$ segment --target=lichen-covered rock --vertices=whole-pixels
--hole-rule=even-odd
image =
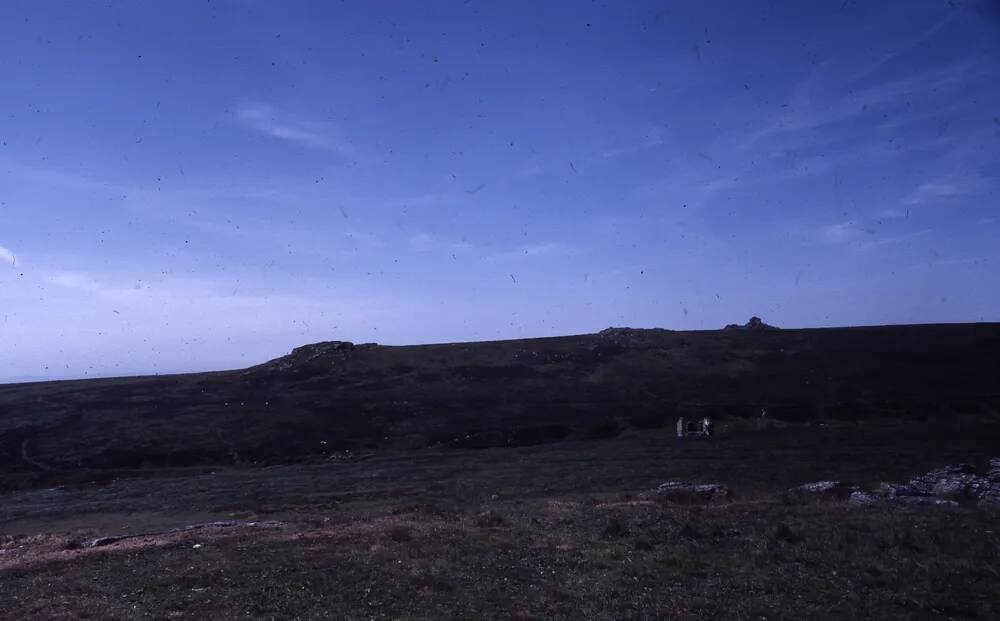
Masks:
[[[709,484],[694,484],[682,481],[668,481],[657,487],[654,493],[657,499],[669,502],[691,504],[702,504],[727,501],[731,495],[730,489],[726,485],[713,483]]]

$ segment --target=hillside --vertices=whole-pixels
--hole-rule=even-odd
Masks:
[[[919,325],[824,329],[683,331],[616,328],[588,335],[490,342],[405,346],[324,342],[297,348],[289,355],[243,370],[216,373],[0,385],[0,470],[6,474],[120,468],[302,462],[361,449],[523,446],[574,438],[591,439],[615,436],[625,430],[670,426],[679,414],[747,418],[767,406],[770,417],[788,421],[894,419],[921,420],[958,416],[997,420],[1000,414],[1000,324]]]
[[[1000,611],[994,490],[1000,474],[1000,324],[903,326],[782,331],[754,322],[717,331],[607,330],[597,334],[542,339],[398,347],[322,342],[248,369],[218,373],[5,385],[0,391],[0,607],[18,619],[251,618],[504,619],[931,618],[996,619]],[[716,416],[718,433],[709,440],[675,438],[672,424],[679,414]],[[726,489],[717,501],[660,494],[684,488]],[[797,486],[819,481],[852,494],[810,497]],[[915,477],[945,497],[894,495],[913,487]]]

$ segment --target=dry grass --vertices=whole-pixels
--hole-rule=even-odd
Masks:
[[[360,461],[321,465],[178,472],[3,494],[0,521],[6,533],[63,533],[0,538],[0,618],[21,619],[598,619],[1000,619],[1000,516],[966,508],[857,507],[846,503],[805,501],[783,491],[805,481],[831,478],[856,481],[899,480],[947,463],[970,461],[980,465],[996,452],[995,425],[952,426],[947,444],[940,441],[940,425],[888,425],[816,429],[796,425],[777,431],[721,434],[711,442],[687,443],[653,431],[611,441],[571,442],[519,449],[389,452]],[[667,506],[642,494],[672,478],[729,484],[735,492],[732,502],[709,506]],[[151,531],[223,519],[282,520],[286,529],[212,529],[125,540],[96,550],[78,544],[97,536]]]
[[[706,508],[623,502],[614,505],[605,498],[581,498],[498,503],[488,514],[504,517],[481,526],[482,514],[413,512],[344,520],[334,515],[326,526],[318,526],[314,515],[283,531],[217,531],[124,542],[101,549],[64,549],[69,537],[8,538],[3,544],[0,607],[10,619],[92,618],[341,619],[620,619],[935,618],[988,619],[1000,616],[1000,560],[997,516],[978,511],[865,507],[836,503],[787,504],[777,501]]]

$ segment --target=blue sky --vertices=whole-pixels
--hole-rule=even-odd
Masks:
[[[202,2],[4,2],[0,13],[0,380],[237,368],[283,354],[298,344],[334,339],[395,344],[511,338],[590,332],[609,326],[713,328],[756,314],[783,327],[1000,320],[998,173],[1000,168],[1000,10],[996,2],[488,2],[281,3],[245,0]]]

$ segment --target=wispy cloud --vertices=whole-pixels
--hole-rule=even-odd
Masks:
[[[68,289],[92,292],[108,292],[107,288],[102,286],[92,279],[78,272],[59,272],[45,275],[43,279],[47,283]]]
[[[738,146],[743,150],[757,148],[760,142],[801,132],[808,134],[812,131],[873,113],[886,107],[898,107],[900,102],[924,95],[940,96],[941,92],[959,87],[969,76],[972,64],[965,62],[882,82],[865,88],[850,88],[850,78],[839,78],[834,74],[831,61],[820,64],[793,87],[789,100],[779,112],[746,134]]]
[[[468,241],[464,237],[459,241],[454,241],[440,235],[434,235],[423,231],[419,231],[409,236],[407,243],[412,251],[421,253],[440,252],[444,252],[452,254],[456,254],[460,253],[465,254],[481,251],[481,247]]]
[[[491,256],[492,259],[501,260],[505,260],[546,257],[550,258],[555,257],[563,257],[572,255],[577,253],[578,249],[574,246],[568,244],[556,242],[543,242],[545,243],[525,244],[512,249],[496,253]]]
[[[0,357],[0,377],[22,375],[28,370],[74,375],[156,369],[188,370],[240,367],[285,353],[294,345],[333,338],[368,339],[394,338],[404,343],[414,317],[393,324],[402,307],[419,314],[426,311],[420,300],[398,292],[384,294],[372,291],[362,282],[346,278],[297,281],[293,289],[277,283],[267,284],[237,277],[166,275],[148,270],[105,271],[62,269],[52,265],[4,287],[4,310],[0,325],[6,351],[21,352],[20,357]]]
[[[599,153],[600,159],[612,159],[629,155],[663,145],[665,141],[666,130],[660,126],[653,126],[647,130],[640,140],[628,145],[607,149]]]
[[[415,194],[411,196],[403,196],[384,198],[370,199],[369,202],[374,206],[378,206],[390,208],[413,208],[430,207],[448,204],[452,204],[464,198],[467,198],[456,192],[431,192],[433,193]]]
[[[376,248],[385,246],[385,244],[379,236],[375,234],[355,229],[350,229],[343,232],[343,236],[354,243]]]
[[[464,238],[458,241],[441,235],[431,234],[424,231],[417,231],[408,237],[406,241],[407,245],[411,251],[419,253],[440,253],[469,255],[474,252],[481,260],[490,261],[512,261],[537,258],[552,258],[569,256],[579,253],[579,248],[570,244],[558,242],[545,242],[524,244],[504,249],[494,249],[471,242]]]
[[[836,245],[855,242],[865,237],[865,236],[875,234],[872,230],[864,228],[853,222],[843,222],[820,226],[818,230],[818,239],[823,243],[832,245]]]
[[[8,264],[12,266],[16,265],[16,256],[10,249],[0,246],[0,264]]]
[[[122,195],[136,190],[136,188],[100,179],[83,174],[65,171],[53,168],[30,165],[4,158],[0,160],[0,172],[6,174],[8,178],[19,183],[27,182],[44,186],[54,186],[84,192],[98,192],[103,194]]]
[[[409,243],[410,248],[416,252],[429,252],[435,249],[436,243],[434,237],[424,232],[420,232],[410,236]]]
[[[950,24],[961,11],[950,10],[946,12],[942,18],[934,22],[927,28],[905,43],[886,53],[878,60],[860,71],[853,77],[852,81],[860,80],[875,73],[900,57],[910,53],[937,34],[941,30]],[[862,32],[862,36],[877,36],[871,27]]]
[[[155,276],[148,279],[137,275],[61,270],[42,274],[41,285],[54,292],[60,290],[74,299],[78,307],[117,321],[135,321],[134,329],[144,331],[165,321],[183,331],[185,325],[193,332],[206,333],[204,326],[244,327],[252,332],[270,331],[294,323],[299,319],[317,326],[326,325],[336,317],[343,321],[358,322],[387,317],[388,309],[394,303],[393,299],[361,294],[347,281],[343,281],[336,296],[315,285],[309,293],[275,290],[265,291],[236,279],[224,279],[190,276]]]
[[[677,206],[684,205],[690,208],[700,208],[705,206],[719,194],[731,189],[737,184],[737,178],[731,175],[720,175],[715,172],[706,173],[690,168],[639,186],[634,191],[635,198],[646,201],[654,201],[659,203],[668,202]]]
[[[884,237],[868,241],[863,244],[864,247],[871,248],[906,242],[933,233],[929,228],[919,230],[888,237]]]
[[[240,105],[236,113],[236,119],[254,132],[307,147],[332,151],[345,158],[352,159],[357,158],[357,151],[351,143],[343,138],[337,128],[332,124],[281,110],[269,104],[257,102]]]
[[[985,187],[986,183],[984,179],[976,175],[951,174],[938,177],[925,182],[916,187],[903,201],[907,205],[918,205],[939,202],[945,202],[977,194]]]
[[[816,230],[813,242],[831,246],[850,246],[859,250],[869,250],[890,245],[904,243],[924,236],[932,232],[930,229],[915,230],[887,236],[883,230],[879,229],[874,221],[867,221],[863,220],[830,224],[820,226]]]

